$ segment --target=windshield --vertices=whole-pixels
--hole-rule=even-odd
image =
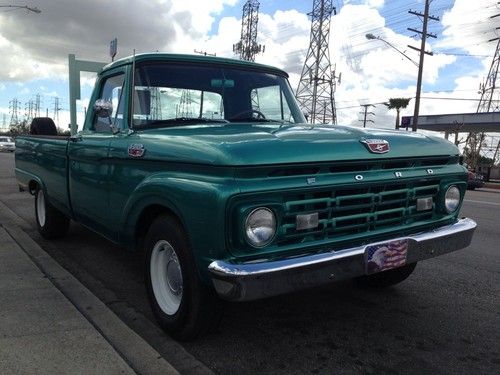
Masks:
[[[12,139],[7,137],[0,137],[0,142],[2,142],[13,143]]]
[[[305,120],[297,105],[286,78],[281,76],[262,71],[245,70],[223,66],[180,65],[169,63],[149,63],[136,68],[133,108],[133,128],[143,128],[186,125],[204,123],[216,123],[261,122],[283,124],[303,123]]]

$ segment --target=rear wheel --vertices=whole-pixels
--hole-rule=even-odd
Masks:
[[[215,294],[214,290],[204,285],[199,278],[194,260],[190,250],[186,234],[178,221],[170,215],[162,215],[154,220],[146,236],[145,243],[145,250],[146,256],[145,267],[146,283],[148,295],[153,312],[161,327],[172,336],[180,340],[190,340],[217,327],[221,316],[221,309],[220,302]]]
[[[401,267],[377,273],[369,275],[366,275],[356,278],[355,281],[358,285],[362,287],[366,287],[381,288],[391,286],[399,283],[403,281],[409,277],[414,270],[417,263],[411,263]]]
[[[35,196],[35,215],[38,231],[45,239],[55,239],[64,237],[68,232],[70,220],[63,214],[48,202],[42,189],[37,189]]]

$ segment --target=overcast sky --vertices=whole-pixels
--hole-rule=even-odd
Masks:
[[[130,55],[135,48],[137,52],[156,51],[179,53],[193,53],[194,49],[233,58],[232,46],[240,38],[243,0],[48,0],[32,1],[0,0],[0,5],[27,5],[41,9],[40,14],[0,7],[0,113],[4,114],[8,126],[10,120],[9,103],[15,97],[21,102],[19,116],[23,116],[28,102],[40,94],[43,112],[48,108],[49,116],[53,115],[55,96],[60,100],[59,126],[64,127],[68,124],[68,107],[67,55],[73,53],[82,60],[109,61],[109,41],[118,37],[118,58]],[[359,126],[361,104],[380,103],[394,97],[414,97],[417,72],[415,65],[381,41],[365,39],[365,34],[371,33],[383,38],[418,62],[418,54],[407,45],[419,46],[418,36],[406,27],[421,29],[422,20],[407,11],[411,9],[423,12],[423,1],[395,0],[334,0],[337,11],[331,22],[330,45],[331,60],[342,80],[335,94],[338,111],[338,123]],[[432,0],[430,13],[439,17],[440,21],[430,21],[429,28],[438,37],[429,39],[427,49],[434,51],[434,56],[425,56],[421,114],[473,112],[477,109],[479,84],[487,77],[497,42],[487,42],[497,36],[494,31],[500,24],[500,18],[489,18],[500,12],[496,0]],[[312,8],[313,0],[260,0],[258,41],[266,46],[265,53],[258,56],[255,61],[278,66],[289,72],[291,85],[295,91],[307,51],[311,24],[307,14]],[[390,128],[394,126],[395,114],[383,105],[376,105],[370,126]],[[80,116],[88,101],[93,83],[92,75],[86,75],[82,81],[82,100],[79,104]],[[403,114],[412,115],[414,99]],[[0,116],[0,128],[4,120]]]

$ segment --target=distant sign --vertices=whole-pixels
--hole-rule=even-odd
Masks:
[[[117,51],[117,38],[114,38],[110,43],[110,55],[113,62],[115,55],[116,57]]]

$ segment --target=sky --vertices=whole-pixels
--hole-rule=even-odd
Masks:
[[[109,62],[109,43],[115,36],[118,40],[118,58],[131,55],[134,48],[138,53],[154,51],[181,53],[203,51],[223,57],[237,58],[231,47],[240,40],[242,8],[246,0],[46,0],[0,0],[0,128],[10,123],[13,98],[19,101],[19,119],[24,116],[29,102],[40,98],[41,115],[55,116],[55,97],[59,102],[57,125],[65,129],[69,121],[68,79],[67,54],[75,54],[78,59]],[[407,58],[380,40],[367,40],[365,34],[371,33],[387,41],[413,60],[418,61],[418,53],[407,46],[420,46],[419,35],[406,28],[422,29],[422,19],[407,11],[424,12],[423,0],[332,0],[337,12],[331,19],[329,51],[333,68],[342,78],[336,89],[335,96],[339,124],[362,126],[361,104],[376,104],[370,111],[368,127],[394,128],[395,112],[382,104],[390,98],[400,97],[415,98],[417,67]],[[490,18],[500,12],[497,0],[431,0],[430,14],[439,17],[439,21],[429,21],[429,31],[437,37],[428,39],[427,50],[434,52],[433,56],[425,56],[420,114],[435,114],[475,112],[480,98],[479,85],[486,79],[497,44],[495,28],[500,26],[500,17]],[[307,14],[312,10],[313,0],[260,0],[258,25],[258,43],[265,45],[265,52],[256,57],[257,62],[278,66],[290,73],[290,85],[296,90],[309,44],[311,21]],[[91,93],[95,74],[82,74],[82,99],[78,104],[80,124]],[[14,10],[1,5],[25,5],[42,10],[37,14],[24,9]],[[401,115],[412,115],[415,100],[412,99]]]

